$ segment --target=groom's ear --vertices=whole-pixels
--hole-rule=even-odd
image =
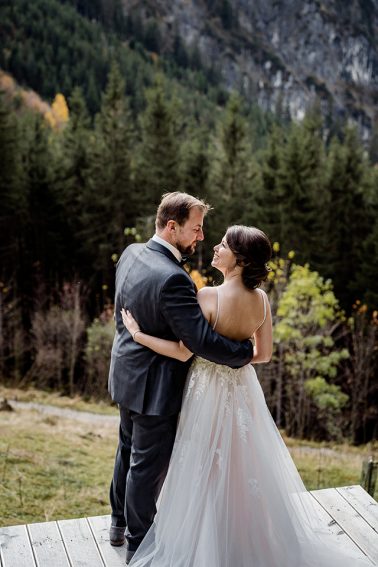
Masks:
[[[167,223],[166,228],[167,228],[169,232],[175,232],[176,230],[176,221],[172,220],[169,220]]]

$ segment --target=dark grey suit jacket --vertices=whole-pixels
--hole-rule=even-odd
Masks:
[[[179,412],[185,380],[191,361],[183,363],[172,358],[162,356],[135,342],[123,324],[120,311],[122,307],[129,308],[142,330],[149,334],[163,338],[177,341],[181,339],[193,353],[209,360],[232,367],[239,367],[248,363],[252,358],[253,348],[251,341],[238,342],[227,339],[213,331],[202,313],[197,301],[194,283],[169,250],[152,239],[146,244],[132,244],[125,249],[117,265],[116,276],[115,308],[116,330],[112,350],[109,377],[109,391],[113,400],[122,406],[141,414],[152,415],[170,415]]]

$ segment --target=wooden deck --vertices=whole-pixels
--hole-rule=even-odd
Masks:
[[[110,547],[108,533],[110,516],[93,517],[16,526],[0,528],[0,567],[125,567],[125,547],[118,548]],[[368,556],[373,565],[378,565],[378,503],[358,485],[338,488],[318,490],[308,493],[316,500],[318,508],[329,528],[344,549],[356,549],[361,557]]]

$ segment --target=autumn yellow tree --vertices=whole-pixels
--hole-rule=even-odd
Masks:
[[[51,106],[51,110],[50,110],[45,113],[45,118],[49,124],[53,129],[59,129],[63,127],[68,121],[69,117],[69,112],[67,103],[63,94],[57,93]]]

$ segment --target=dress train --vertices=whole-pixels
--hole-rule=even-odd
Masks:
[[[254,369],[251,365],[235,370],[196,357],[189,372],[175,444],[168,473],[162,491],[155,521],[130,563],[130,567],[370,567],[373,563],[357,554],[349,555],[340,547],[319,515],[313,498],[306,489],[266,405],[265,399]]]

